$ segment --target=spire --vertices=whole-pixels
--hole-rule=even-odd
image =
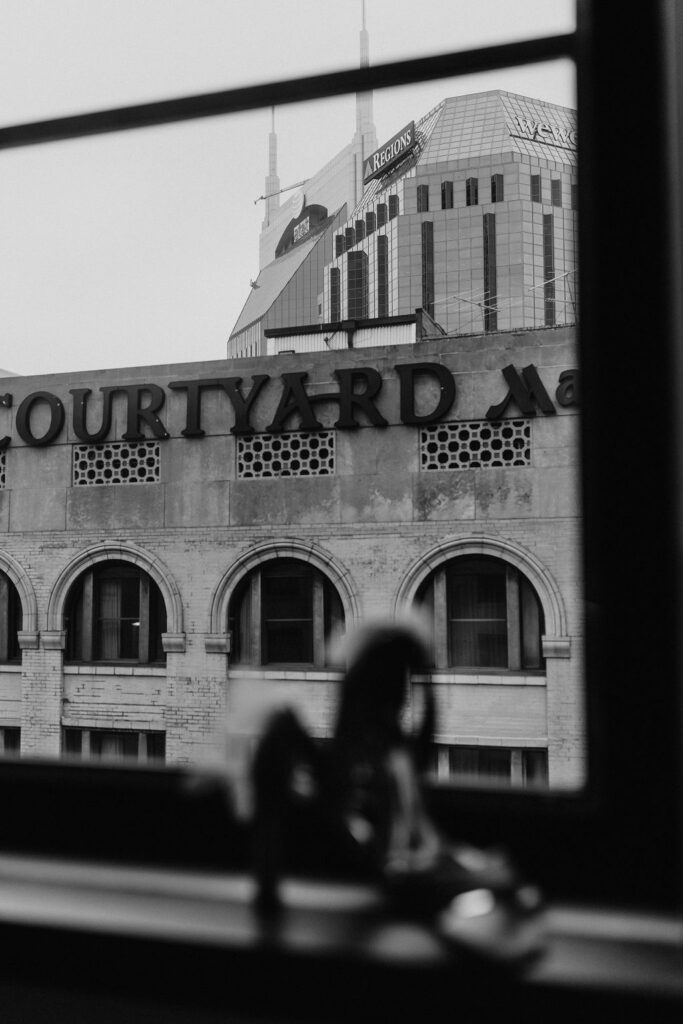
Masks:
[[[370,131],[374,137],[375,131],[373,121],[373,93],[357,93],[356,104],[356,133],[357,137],[365,136]],[[366,27],[366,9],[365,0],[361,0],[362,6],[362,25],[360,33],[360,68],[369,67],[369,34]]]
[[[280,205],[280,181],[277,171],[277,136],[275,130],[275,108],[271,107],[271,130],[269,134],[269,147],[268,174],[265,180],[266,209],[263,227],[267,227],[271,222]]]
[[[356,93],[356,130],[353,142],[359,147],[359,168],[357,173],[356,190],[357,200],[363,192],[362,171],[365,157],[374,151],[377,147],[377,139],[373,116],[373,92]],[[366,27],[366,5],[365,0],[361,0],[362,12],[362,25],[360,33],[360,68],[369,67],[369,34]]]

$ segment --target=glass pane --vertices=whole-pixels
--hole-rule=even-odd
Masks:
[[[32,551],[22,568],[37,595],[39,622],[58,606],[60,576],[92,547],[120,544],[160,582],[169,619],[150,614],[172,655],[134,673],[149,729],[163,724],[168,693],[176,702],[164,743],[168,765],[200,762],[224,725],[224,694],[253,686],[263,651],[270,665],[317,662],[314,674],[267,672],[280,701],[294,705],[315,737],[331,735],[340,672],[322,667],[325,627],[366,614],[391,614],[400,602],[428,592],[433,619],[440,745],[540,751],[551,788],[582,783],[584,742],[578,462],[576,142],[573,69],[563,61],[548,65],[380,91],[373,98],[352,96],[0,154],[0,318],[6,339],[1,386],[0,435],[12,439],[0,455],[0,551]],[[157,446],[158,481],[71,486],[72,450],[134,441],[138,434]],[[68,723],[111,721],[87,672],[64,671],[56,654],[51,669],[67,697]],[[100,644],[137,659],[137,605],[122,590],[100,613]],[[271,454],[281,432],[305,471],[281,478],[264,457],[261,475],[240,476],[239,445],[252,431]],[[438,591],[435,574],[460,556],[506,567],[462,578]],[[57,756],[54,730],[22,722],[23,749]],[[504,572],[528,576],[535,598],[521,591],[514,631]],[[311,597],[314,572],[340,590],[336,606]],[[262,595],[239,606],[239,585],[261,573]],[[34,686],[26,650],[20,686]],[[551,178],[561,180],[561,207],[552,204]],[[519,755],[511,781],[524,780],[525,762]],[[290,556],[303,559],[307,571],[291,573]],[[202,678],[201,700],[184,681]],[[491,667],[495,673],[466,673],[462,667]],[[505,182],[491,203],[490,182]],[[418,213],[418,185],[429,201]]]

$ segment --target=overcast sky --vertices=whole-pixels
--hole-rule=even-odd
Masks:
[[[250,279],[258,273],[258,235],[267,163],[270,110],[0,153],[0,369],[32,374],[225,358],[227,338],[247,297]],[[0,123],[5,125],[144,101],[223,89],[252,82],[358,66],[361,0],[0,0]],[[565,0],[365,0],[371,63],[573,30],[574,3]],[[374,112],[379,142],[448,96],[498,87],[574,107],[573,68],[566,62],[374,93]],[[276,110],[278,170],[283,188],[311,175],[351,139],[355,128],[354,96]]]

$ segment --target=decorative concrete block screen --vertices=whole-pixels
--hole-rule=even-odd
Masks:
[[[322,431],[313,433],[260,434],[252,436],[240,436],[237,440],[237,477],[244,479],[303,476],[333,476],[335,469],[335,431]]]
[[[106,444],[73,446],[73,486],[92,485],[155,483],[160,481],[160,445],[158,441],[144,442],[115,442]]]
[[[500,421],[477,420],[443,424],[421,428],[420,435],[420,462],[422,470],[449,470],[490,467],[527,466],[531,464],[531,422],[527,419],[507,419]]]

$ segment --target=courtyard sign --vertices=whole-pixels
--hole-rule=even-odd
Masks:
[[[325,429],[354,430],[362,425],[386,428],[389,424],[377,403],[385,381],[380,372],[371,366],[333,369],[336,389],[323,392],[312,390],[306,371],[284,372],[277,379],[267,374],[253,374],[248,384],[240,377],[212,377],[168,382],[167,388],[183,398],[184,425],[178,433],[185,438],[202,438],[206,433],[202,423],[202,398],[208,391],[224,396],[232,421],[229,430],[234,436],[255,434],[254,418],[270,420],[259,432],[280,433],[286,429],[313,431]],[[171,435],[160,417],[166,402],[166,391],[161,385],[153,382],[100,387],[99,413],[90,408],[92,388],[71,388],[70,431],[80,443],[95,444],[111,439],[112,425],[120,418],[114,415],[114,398],[118,395],[125,411],[125,429],[120,436],[123,441],[141,441],[153,437],[166,441]],[[405,425],[427,425],[444,419],[456,400],[456,378],[446,366],[435,362],[415,362],[393,366],[398,379],[399,422]],[[64,400],[52,391],[38,390],[24,396],[16,409],[15,425],[17,434],[27,446],[42,447],[57,442],[68,418]],[[534,416],[538,410],[545,415],[556,414],[555,406],[533,364],[519,371],[512,364],[501,370],[508,391],[501,401],[489,407],[485,418],[497,421],[510,409],[512,415]],[[567,369],[560,374],[554,400],[561,406],[578,405],[578,373]],[[0,409],[14,406],[13,394],[0,395]],[[325,425],[318,416],[329,418],[329,406],[337,407],[336,419]],[[11,444],[11,436],[0,437],[0,452]],[[269,408],[275,410],[266,417],[262,404],[270,397]]]

